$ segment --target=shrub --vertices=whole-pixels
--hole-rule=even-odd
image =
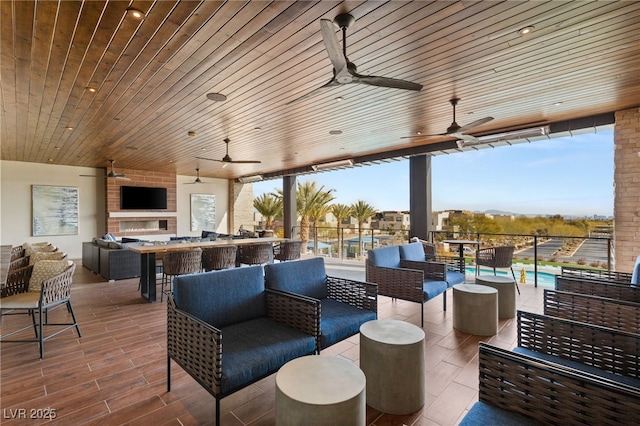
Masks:
[[[584,265],[586,264],[586,260],[583,258],[581,258],[577,260],[577,264],[580,265]]]

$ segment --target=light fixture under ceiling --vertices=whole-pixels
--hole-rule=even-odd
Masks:
[[[133,18],[137,20],[143,20],[145,16],[143,12],[138,9],[132,7],[128,7],[126,10],[126,15]]]
[[[247,176],[241,177],[237,179],[239,183],[251,183],[261,181],[263,180],[263,176],[261,175],[250,175],[252,176]]]
[[[525,27],[524,27],[519,30],[518,31],[519,34],[523,36],[531,33],[535,30],[534,26],[527,26]]]
[[[549,126],[538,126],[540,127],[529,128],[494,134],[477,137],[478,142],[472,143],[467,142],[463,144],[458,143],[459,149],[463,146],[467,147],[500,142],[506,142],[518,140],[536,138],[546,136],[549,134]]]
[[[342,159],[344,160],[339,160],[331,162],[323,163],[311,166],[314,171],[317,171],[338,168],[349,167],[354,165],[354,161],[351,159]]]

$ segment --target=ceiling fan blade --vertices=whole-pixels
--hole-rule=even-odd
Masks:
[[[219,159],[215,159],[202,157],[196,157],[196,159],[206,160],[210,161],[219,162],[225,163],[225,161]]]
[[[238,164],[259,164],[262,162],[259,160],[233,160],[231,161],[227,161],[227,163]]]
[[[448,135],[454,137],[462,141],[464,146],[464,143],[477,143],[479,142],[477,138],[471,135],[469,135],[459,132],[455,132],[457,133],[452,133]]]
[[[457,133],[465,132],[466,131],[486,123],[493,120],[495,118],[491,117],[484,117],[486,118],[479,119],[475,121],[461,127],[457,130]]]
[[[347,62],[336,37],[334,24],[331,20],[321,19],[321,31],[325,46],[329,57],[337,74],[347,67]]]
[[[317,88],[287,103],[287,105],[291,105],[292,104],[311,97],[318,94],[319,93],[325,89],[329,87],[332,87],[340,85],[334,78],[324,85]]]
[[[351,74],[354,75],[354,82],[366,84],[374,86],[391,88],[408,90],[419,91],[424,87],[420,84],[403,80],[391,78],[376,76],[369,76],[357,74]]]

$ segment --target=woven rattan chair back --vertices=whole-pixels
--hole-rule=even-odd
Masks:
[[[240,248],[240,263],[249,265],[269,263],[272,257],[272,243],[257,243],[244,245]]]
[[[26,249],[24,247],[20,246],[16,246],[11,249],[10,261],[12,261],[16,260],[25,256]]]
[[[223,246],[219,246],[207,248],[202,251],[202,266],[205,271],[219,270],[232,268],[236,266],[237,250],[237,246],[233,245],[227,245]]]
[[[32,323],[21,328],[1,335],[0,340],[4,342],[39,342],[40,358],[44,357],[44,341],[72,328],[76,329],[79,338],[81,335],[79,326],[70,302],[71,286],[76,265],[70,261],[68,267],[61,273],[42,282],[41,291],[27,291],[33,267],[32,265],[16,270],[9,275],[8,281],[12,281],[11,286],[13,290],[12,294],[3,295],[2,308],[10,313],[23,310],[31,316]],[[57,322],[48,322],[48,309],[54,308],[66,304],[68,313],[71,317],[71,321],[63,323]],[[35,329],[35,339],[6,339],[10,336],[21,333],[28,329]],[[44,332],[45,326],[52,326],[58,329],[54,332],[45,337]]]
[[[163,295],[165,288],[167,284],[171,292],[171,283],[174,276],[183,275],[200,272],[202,269],[202,249],[196,248],[197,249],[189,250],[171,251],[164,254],[162,258],[162,267],[163,271],[161,297],[161,302],[163,299]]]
[[[513,257],[515,246],[500,246],[498,247],[490,247],[477,250],[476,255],[476,274],[479,274],[479,266],[487,266],[492,268],[495,276],[496,272],[496,268],[510,268],[513,278],[516,283],[516,288],[519,295],[520,292],[515,274],[512,267]]]
[[[278,247],[274,254],[274,258],[280,261],[287,261],[299,259],[301,258],[302,241],[298,240],[290,241],[281,242]]]
[[[17,269],[22,268],[28,265],[29,263],[29,257],[24,256],[26,257],[21,257],[14,260],[11,260],[9,265],[8,272],[9,273]]]

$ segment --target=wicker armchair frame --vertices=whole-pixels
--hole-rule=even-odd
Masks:
[[[557,276],[555,290],[591,295],[614,299],[622,300],[640,303],[640,287],[633,287],[628,284],[622,284],[610,281],[598,281],[593,279],[567,276]]]
[[[165,289],[165,285],[168,285],[170,292],[172,285],[172,278],[179,275],[183,275],[200,272],[202,269],[202,248],[195,248],[197,249],[188,250],[170,251],[164,254],[162,258],[162,266],[163,272],[161,294],[161,303],[163,300],[163,296]]]
[[[479,342],[479,401],[536,420],[543,424],[558,425],[602,424],[613,425],[628,424],[630,419],[636,418],[640,405],[640,390],[618,383],[602,379],[548,362],[491,346],[484,342]]]
[[[409,242],[419,242],[422,244],[425,255],[425,260],[430,261],[441,262],[446,264],[449,271],[450,270],[465,273],[465,264],[464,257],[454,256],[438,255],[437,250],[436,244],[420,239],[416,237],[412,237]]]
[[[631,302],[589,295],[545,289],[544,294],[544,314],[580,322],[603,326],[636,334],[640,333],[640,303]]]
[[[489,247],[476,250],[476,275],[479,275],[479,266],[487,266],[492,268],[495,276],[497,268],[508,268],[511,270],[513,278],[516,284],[516,288],[519,295],[520,293],[518,282],[515,276],[512,265],[515,248],[514,246],[501,246],[497,247]]]
[[[9,264],[8,273],[9,274],[13,271],[17,270],[18,269],[23,268],[29,265],[29,262],[30,258],[26,256],[24,256],[13,260],[11,260]]]
[[[640,335],[613,329],[550,316],[518,311],[517,315],[518,325],[518,346],[523,348],[592,366],[613,373],[636,378],[640,378]]]
[[[595,279],[601,281],[608,281],[616,283],[627,284],[631,284],[632,273],[625,272],[590,269],[566,266],[561,266],[561,276],[565,277],[578,277]]]
[[[11,248],[10,257],[10,261],[13,261],[19,258],[21,258],[25,256],[26,250],[24,247],[20,246],[15,246]]]
[[[377,284],[378,295],[419,303],[421,304],[421,323],[424,327],[424,303],[425,303],[423,286],[425,278],[437,281],[446,281],[446,265],[441,262],[428,262],[400,260],[400,268],[393,268],[377,266],[367,260],[365,265],[366,269],[366,281]],[[443,295],[443,310],[446,310],[446,290]]]
[[[298,240],[294,240],[292,241],[286,241],[282,242],[276,247],[274,247],[274,259],[281,261],[287,261],[300,259],[301,255],[302,245],[302,241]]]
[[[216,425],[220,425],[220,400],[255,382],[260,380],[275,372],[279,367],[265,375],[254,379],[231,391],[222,392],[221,385],[224,368],[223,345],[223,330],[217,328],[176,307],[172,293],[167,293],[168,300],[167,339],[167,392],[171,391],[171,363],[172,359],[215,398],[216,410]],[[287,325],[315,337],[317,347],[320,337],[320,304],[312,299],[272,290],[266,289],[267,303],[267,314],[269,318]]]
[[[9,271],[5,285],[0,291],[0,297],[3,298],[17,294],[23,293],[28,291],[29,282],[34,265],[29,265]]]
[[[42,287],[39,293],[25,291],[21,293],[32,293],[33,297],[24,297],[16,298],[12,296],[24,296],[17,293],[7,297],[2,302],[0,316],[3,315],[3,310],[8,309],[12,311],[23,310],[31,316],[33,323],[0,336],[0,342],[37,342],[39,346],[40,358],[44,358],[44,341],[72,328],[76,329],[77,335],[81,337],[79,326],[70,301],[71,285],[76,266],[73,262],[65,271],[49,279],[42,282]],[[52,323],[48,321],[48,313],[51,309],[65,304],[72,321],[65,323]],[[16,290],[20,287],[27,289],[33,266],[31,265],[12,274],[13,286]],[[35,332],[35,339],[5,339],[32,327]],[[46,326],[63,327],[48,336],[43,335]],[[17,279],[24,280],[18,283]],[[38,318],[36,323],[36,311]]]
[[[242,245],[240,248],[240,253],[239,260],[241,264],[256,265],[268,263],[272,260],[273,254],[273,247],[271,243],[257,243],[253,244]]]
[[[219,246],[203,249],[202,254],[202,266],[205,271],[219,270],[232,268],[236,266],[238,248],[234,245],[226,245],[224,246]]]

